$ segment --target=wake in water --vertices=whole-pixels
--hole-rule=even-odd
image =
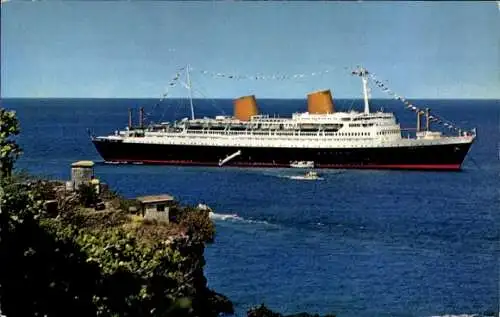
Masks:
[[[261,224],[270,225],[268,222],[264,221],[246,219],[237,215],[238,214],[220,214],[212,212],[209,212],[209,217],[214,220],[219,221],[227,221],[245,223],[249,223],[256,224],[254,223]]]
[[[224,220],[240,221],[244,221],[244,219],[236,214],[220,214],[212,212],[209,212],[209,217],[214,220],[221,220],[226,221]]]
[[[293,180],[324,180],[325,177],[332,176],[336,174],[341,174],[345,172],[345,170],[322,170],[317,172],[317,176],[311,177],[306,175],[307,170],[295,169],[263,169],[259,170],[252,170],[248,172],[265,176],[288,179]]]

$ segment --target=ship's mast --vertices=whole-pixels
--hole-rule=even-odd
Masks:
[[[358,69],[352,72],[353,75],[357,75],[361,77],[363,85],[364,105],[364,111],[365,115],[370,113],[369,104],[369,99],[368,76],[369,72],[364,68],[360,67]]]
[[[193,120],[195,119],[194,114],[194,109],[193,105],[191,84],[190,75],[190,71],[189,73],[190,68],[189,63],[186,67],[186,74],[187,86],[189,93],[189,97],[191,113],[191,119]]]
[[[362,69],[362,74],[361,76],[363,84],[364,102],[364,112],[365,114],[369,114],[370,110],[369,110],[368,91],[368,86],[367,71],[364,69]]]

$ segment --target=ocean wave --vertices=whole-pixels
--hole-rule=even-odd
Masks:
[[[266,221],[258,220],[246,219],[237,215],[238,214],[222,214],[211,212],[209,212],[209,217],[214,220],[222,221],[226,221],[239,222],[245,223],[262,224],[268,225],[270,224]]]

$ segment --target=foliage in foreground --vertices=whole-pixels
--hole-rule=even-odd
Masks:
[[[85,188],[76,195],[62,195],[55,189],[60,184],[32,178],[25,174],[12,176],[13,165],[22,151],[12,137],[19,133],[19,124],[13,112],[0,109],[0,261],[0,306],[3,313],[10,317],[17,316],[216,316],[220,312],[233,312],[230,301],[208,289],[203,273],[204,259],[204,236],[192,237],[187,233],[192,225],[189,221],[175,230],[158,225],[146,225],[142,223],[134,223],[122,211],[90,212],[85,208],[94,204],[97,198],[93,191]],[[57,203],[56,214],[45,212],[44,201],[56,199]]]
[[[203,273],[204,259],[204,242],[179,233],[174,239],[172,233],[159,225],[131,224],[126,215],[117,211],[113,214],[95,213],[95,217],[83,211],[71,213],[55,218],[50,217],[44,212],[40,202],[41,193],[35,184],[18,184],[4,181],[2,185],[5,191],[2,201],[2,212],[0,216],[0,260],[2,264],[0,301],[3,313],[9,316],[34,315],[61,316],[65,315],[98,316],[215,316],[220,312],[232,312],[232,306],[228,300],[208,289]],[[107,218],[107,227],[98,226],[96,220],[101,220]],[[142,236],[147,231],[147,236]]]

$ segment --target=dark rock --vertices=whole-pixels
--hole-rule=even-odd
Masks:
[[[104,210],[106,207],[104,203],[102,202],[100,202],[96,204],[95,209],[97,211]]]
[[[223,295],[218,293],[211,290],[210,289],[209,302],[209,306],[211,307],[211,311],[216,313],[217,314],[223,313],[224,314],[234,314],[234,309],[233,304],[229,299],[229,298]]]
[[[247,317],[283,317],[281,314],[272,312],[271,310],[264,306],[264,304],[262,304],[258,307],[254,307],[247,311]]]
[[[44,203],[44,207],[46,212],[51,216],[56,216],[58,212],[58,201],[54,199],[52,200],[46,200]]]
[[[319,314],[300,313],[288,315],[283,315],[279,313],[275,313],[263,305],[265,304],[262,304],[258,307],[254,307],[247,311],[247,317],[321,317],[323,316],[317,315]],[[323,317],[337,317],[333,314],[329,314],[324,316]]]

